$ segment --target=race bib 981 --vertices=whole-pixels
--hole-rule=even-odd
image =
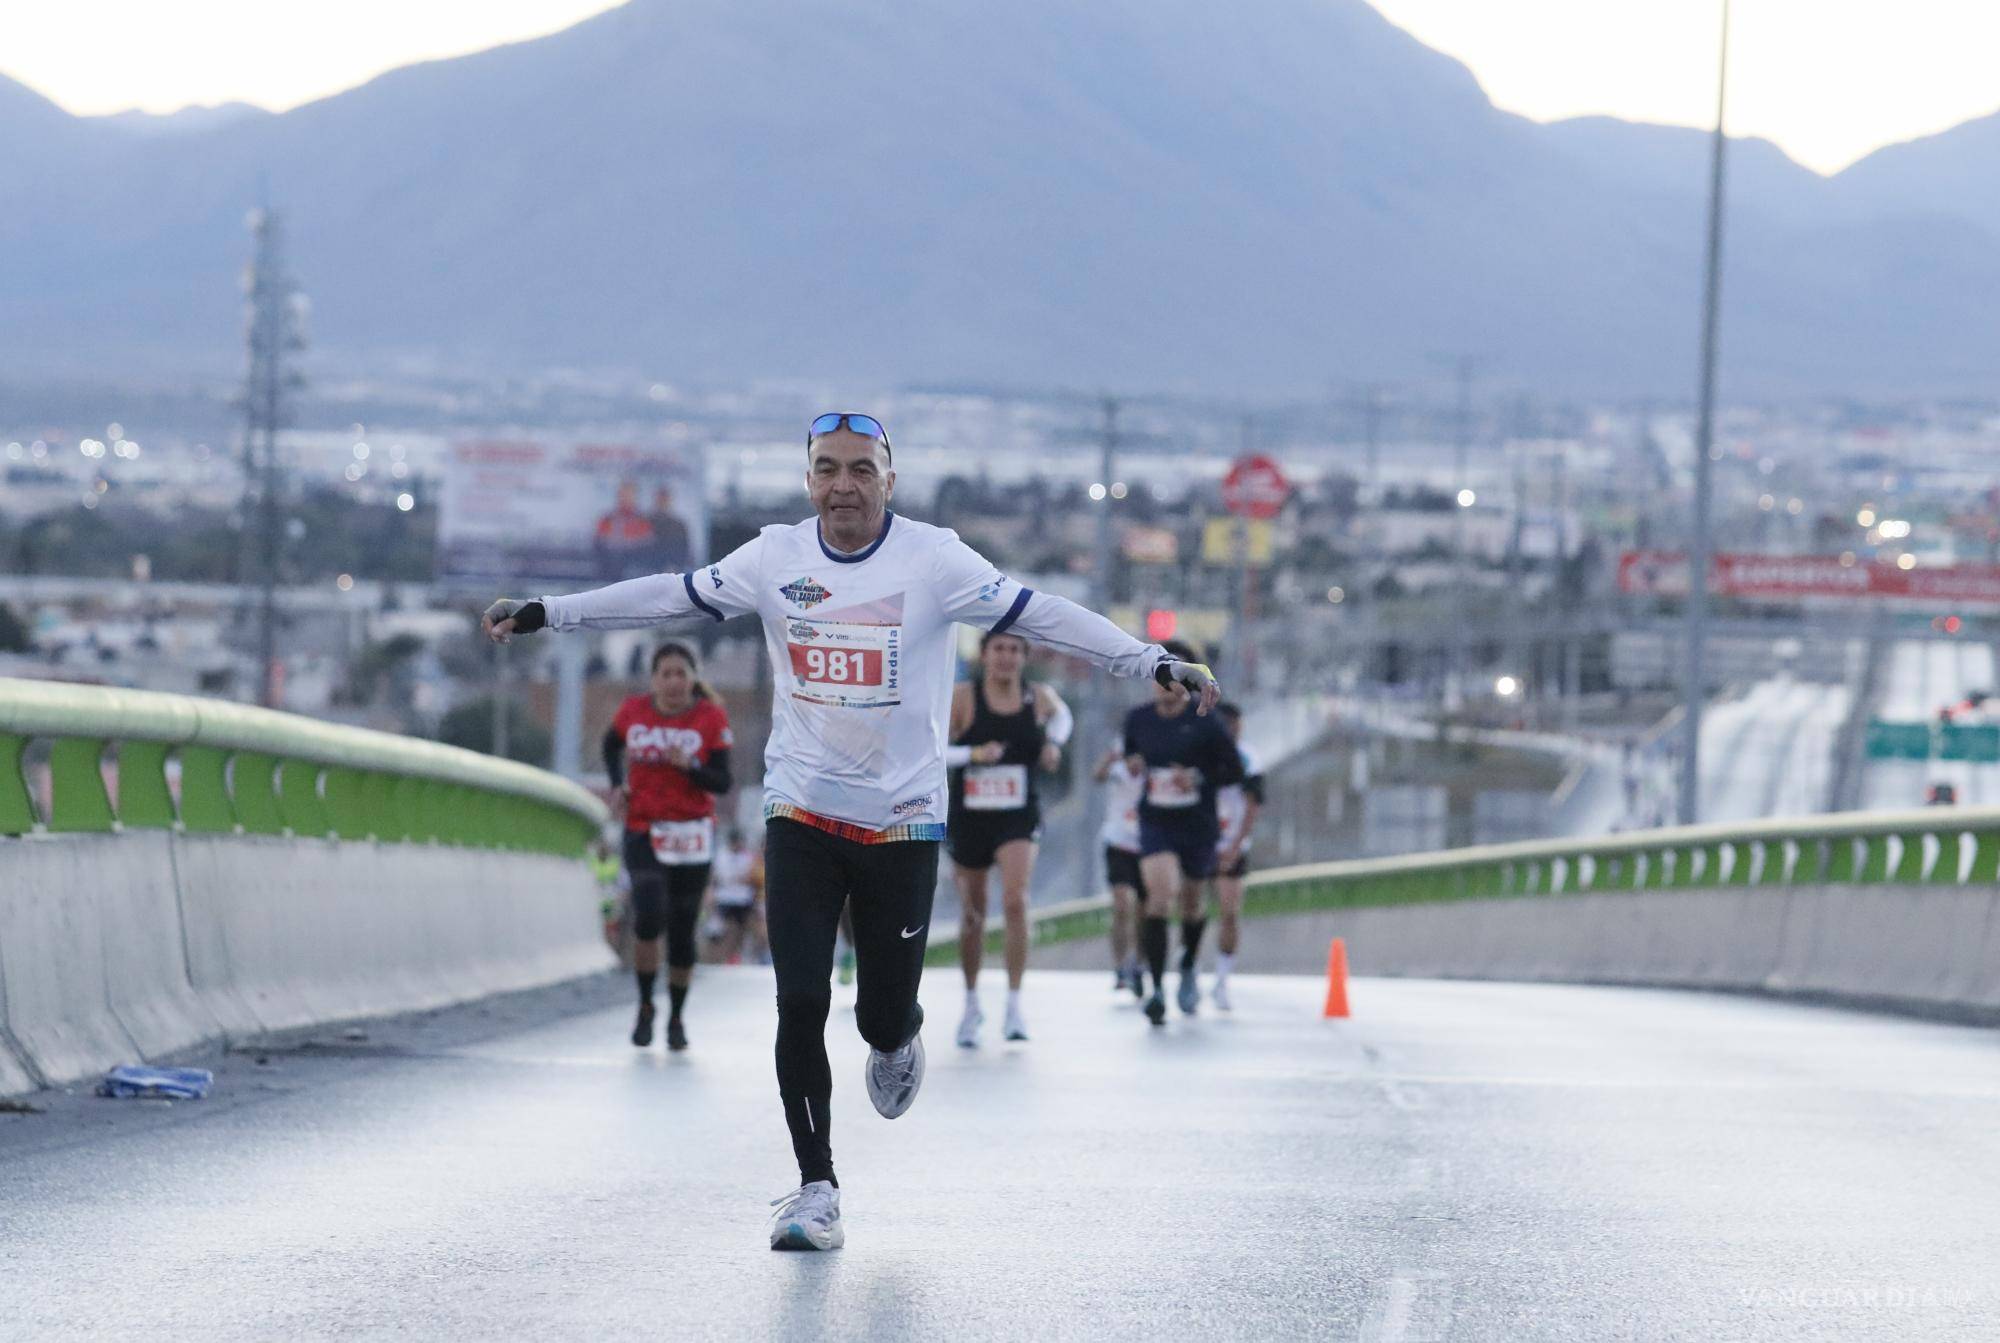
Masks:
[[[820,646],[803,646],[795,643],[787,645],[794,675],[800,680],[838,686],[880,686],[883,682],[883,653],[874,649],[848,649]]]
[[[794,697],[816,703],[844,707],[887,707],[901,702],[901,625],[845,621],[793,619],[787,627],[786,658],[792,677]]]

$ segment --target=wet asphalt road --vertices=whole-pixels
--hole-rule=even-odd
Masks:
[[[959,993],[949,974],[927,979],[931,1073],[916,1108],[893,1124],[875,1117],[858,1082],[864,1052],[835,996],[835,1137],[849,1238],[842,1252],[779,1255],[764,1248],[765,1203],[795,1182],[771,1076],[768,971],[703,971],[689,1013],[695,1049],[675,1058],[630,1047],[621,985],[608,982],[481,1010],[369,1027],[369,1041],[226,1059],[215,1099],[169,1106],[44,1095],[45,1114],[0,1118],[0,1338],[85,1337],[171,1330],[191,1337],[684,1338],[2000,1339],[2000,1033],[1757,1000],[1604,988],[1362,980],[1353,1022],[1321,1022],[1316,982],[1241,978],[1235,1011],[1151,1030],[1099,975],[1031,975],[1029,1045],[999,1044],[995,989],[984,1049],[952,1048]]]

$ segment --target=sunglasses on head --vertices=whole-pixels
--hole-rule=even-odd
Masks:
[[[844,429],[880,441],[886,447],[890,446],[889,436],[879,420],[865,414],[851,413],[827,413],[819,416],[812,421],[809,429],[808,447],[815,438]]]

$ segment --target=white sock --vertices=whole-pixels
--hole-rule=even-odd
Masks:
[[[1228,977],[1233,967],[1234,953],[1227,953],[1217,952],[1215,964],[1215,973],[1218,980],[1224,979]]]
[[[1009,988],[1007,995],[1007,1011],[1011,1014],[1019,1015],[1021,1004],[1021,990],[1017,988]]]
[[[980,1007],[977,990],[969,987],[966,992],[966,1008],[968,1012],[978,1011]]]

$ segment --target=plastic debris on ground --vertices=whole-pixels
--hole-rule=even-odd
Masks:
[[[184,1068],[166,1068],[126,1065],[111,1069],[97,1087],[98,1096],[117,1098],[164,1099],[203,1099],[213,1084],[213,1075],[209,1070]]]

